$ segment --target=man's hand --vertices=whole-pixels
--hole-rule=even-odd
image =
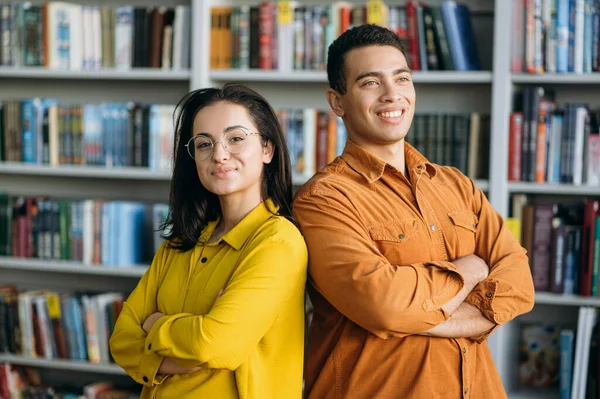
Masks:
[[[199,366],[191,368],[187,368],[179,365],[169,358],[163,358],[163,360],[157,374],[165,375],[172,374],[189,374],[197,371],[202,368]]]
[[[451,318],[427,331],[420,334],[421,335],[446,338],[472,338],[488,332],[497,325],[484,317],[480,311],[475,307],[465,302],[463,302],[452,314]]]
[[[164,314],[163,314],[159,312],[154,312],[156,313],[151,314],[144,322],[142,327],[145,332],[149,333],[153,326]]]
[[[484,260],[475,255],[470,255],[453,260],[452,263],[464,277],[466,285],[471,286],[471,289],[480,282],[486,279],[489,274],[489,267]]]
[[[489,273],[489,267],[482,259],[475,255],[470,255],[456,259],[452,262],[458,271],[463,275],[464,281],[463,287],[456,296],[441,307],[446,313],[452,314],[463,302],[468,295],[479,282],[480,282],[486,279]]]

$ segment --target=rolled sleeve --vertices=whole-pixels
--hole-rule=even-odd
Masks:
[[[487,279],[478,284],[466,298],[466,302],[478,308],[487,319],[499,325],[503,324],[522,314],[529,312],[534,306],[534,289],[532,277],[525,249],[518,242],[509,230],[505,227],[503,218],[496,212],[480,190],[474,187],[477,211],[479,219],[479,223],[476,234],[476,255],[483,259],[491,268]]]

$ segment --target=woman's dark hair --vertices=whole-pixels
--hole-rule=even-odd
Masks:
[[[328,48],[327,71],[328,81],[331,88],[342,94],[346,94],[345,55],[350,51],[357,48],[372,46],[389,46],[397,48],[406,57],[402,40],[398,35],[387,28],[372,24],[368,24],[355,27],[346,31],[335,40]]]
[[[195,246],[202,230],[209,221],[216,220],[221,214],[220,204],[217,196],[206,189],[199,180],[195,162],[188,154],[185,145],[192,137],[194,119],[198,112],[205,107],[220,102],[235,104],[245,107],[263,140],[272,142],[274,152],[272,162],[264,165],[261,188],[263,200],[270,198],[279,209],[278,214],[291,220],[292,182],[291,164],[284,134],[274,110],[260,94],[244,85],[238,84],[227,84],[220,88],[208,88],[192,91],[182,98],[177,105],[175,115],[175,134],[173,160],[174,166],[170,194],[169,213],[165,222],[161,227],[165,239],[169,240],[170,247],[184,251],[191,249]]]

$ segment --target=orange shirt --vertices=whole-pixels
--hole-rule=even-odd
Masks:
[[[305,397],[317,399],[342,398],[405,398],[416,399],[447,398],[507,398],[484,336],[455,339],[430,337],[417,335],[445,321],[449,316],[440,308],[459,292],[463,284],[463,277],[450,261],[473,253],[482,258],[491,268],[489,277],[475,287],[466,300],[481,310],[484,316],[499,325],[531,310],[534,302],[534,289],[526,252],[504,226],[503,220],[475,185],[455,168],[431,164],[410,145],[405,144],[406,173],[408,177],[349,140],[344,153],[305,184],[296,195],[293,209],[309,248],[309,292],[314,308],[310,331],[305,374]]]

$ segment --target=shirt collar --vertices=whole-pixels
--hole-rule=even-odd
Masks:
[[[383,175],[385,168],[388,164],[349,139],[348,139],[341,158],[354,170],[363,177],[370,183],[376,181]],[[409,172],[418,169],[424,168],[430,177],[434,177],[437,172],[435,166],[428,161],[425,157],[409,144],[405,141],[404,146],[406,168]]]
[[[224,241],[236,250],[240,250],[252,233],[261,225],[280,209],[275,205],[271,199],[267,199],[258,205],[235,226],[224,235],[220,240]],[[202,243],[206,243],[214,231],[219,221],[219,219],[208,223],[201,233],[199,240]]]

